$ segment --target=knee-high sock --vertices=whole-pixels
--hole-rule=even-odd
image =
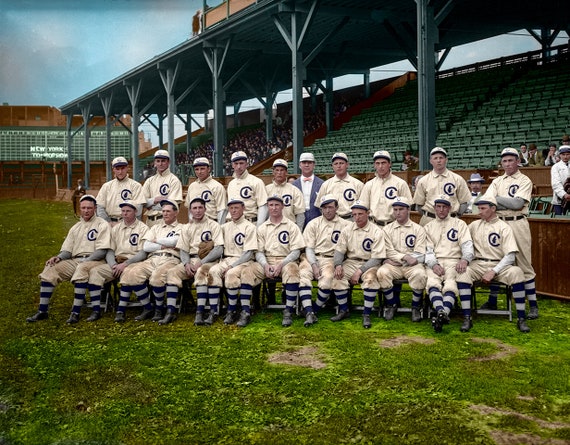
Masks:
[[[178,297],[179,291],[179,290],[178,286],[171,284],[167,284],[166,287],[166,299],[167,309],[171,311],[171,312],[175,312],[176,310],[176,302]]]
[[[323,307],[324,307],[329,298],[331,293],[331,289],[323,289],[319,288],[317,294],[317,299],[316,303],[315,308],[317,311]]]
[[[73,313],[79,314],[82,306],[85,300],[85,297],[88,286],[88,283],[84,282],[79,283],[75,283],[74,288],[74,300],[72,310]]]
[[[388,306],[400,305],[400,300],[399,295],[395,294],[394,293],[394,288],[391,288],[383,290],[384,296],[385,305]]]
[[[166,286],[160,286],[158,287],[153,287],[153,292],[155,299],[155,307],[158,309],[163,309],[164,303],[164,298],[166,291]]]
[[[335,290],[335,295],[339,306],[339,310],[343,311],[347,311],[349,310],[348,305],[348,289],[344,290]]]
[[[522,319],[526,319],[525,302],[525,283],[517,283],[512,286],[513,297],[517,314],[517,318]]]
[[[39,311],[44,312],[48,312],[49,302],[52,295],[54,291],[55,287],[50,283],[42,281],[40,287],[40,296]]]
[[[363,313],[369,315],[371,314],[376,298],[377,290],[365,289],[363,289],[364,304],[364,308]]]
[[[248,313],[251,313],[251,299],[253,291],[253,289],[251,285],[246,284],[242,284],[241,286],[240,293],[240,301],[242,310]]]
[[[419,308],[421,305],[421,303],[423,295],[423,290],[412,289],[412,307],[415,308]]]
[[[209,300],[210,310],[216,313],[218,312],[219,296],[220,292],[220,288],[216,286],[210,286],[212,287],[208,287],[208,296]]]
[[[136,296],[138,301],[142,304],[144,308],[148,310],[152,310],[153,306],[150,300],[148,288],[146,284],[136,285],[131,287]]]
[[[93,312],[94,311],[99,312],[101,311],[101,307],[100,303],[101,301],[101,297],[102,287],[97,285],[91,284],[88,285],[88,286],[90,297]]]
[[[500,286],[496,284],[493,284],[489,286],[489,295],[488,302],[492,305],[496,305],[497,303]]]
[[[208,296],[208,289],[206,285],[198,285],[200,286],[196,286],[197,302],[197,312],[204,312]]]
[[[301,302],[302,305],[306,312],[312,312],[313,310],[312,299],[312,288],[308,286],[303,286],[299,288],[299,295]]]
[[[536,280],[532,279],[525,282],[525,293],[529,303],[529,306],[534,307],[538,307],[537,300],[535,284],[535,281]]]
[[[443,301],[443,297],[441,291],[435,287],[431,287],[428,292],[428,293],[433,309],[437,312],[444,309]]]
[[[121,285],[120,291],[120,295],[119,304],[116,312],[120,312],[124,313],[130,299],[130,296],[132,292],[132,287],[130,286],[125,285]]]
[[[228,311],[234,311],[237,309],[237,305],[239,288],[230,288],[232,289],[227,288],[226,290],[226,294],[228,299]]]
[[[443,304],[445,308],[445,312],[449,315],[451,312],[455,304],[456,298],[454,293],[449,291],[448,291],[444,293],[443,300]]]
[[[288,283],[290,284],[285,284],[286,302],[286,309],[293,313],[294,309],[299,290],[299,286],[298,283]]]
[[[471,297],[472,299],[471,290],[471,286],[470,284],[458,282],[459,296],[461,304],[462,311],[464,317],[471,317]]]

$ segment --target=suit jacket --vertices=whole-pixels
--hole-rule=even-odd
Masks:
[[[315,206],[315,200],[318,193],[324,181],[315,175],[312,186],[310,197],[310,209],[305,211],[305,227],[309,221],[322,215],[319,208]],[[301,183],[302,175],[293,182],[293,185],[303,192]]]

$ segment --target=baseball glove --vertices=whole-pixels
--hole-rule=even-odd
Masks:
[[[214,245],[214,242],[210,240],[210,241],[201,241],[198,247],[198,256],[201,260],[202,259],[207,256],[209,252],[213,249]]]

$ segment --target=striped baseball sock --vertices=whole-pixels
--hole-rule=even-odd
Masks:
[[[198,285],[197,287],[196,285],[197,303],[197,312],[204,312],[208,296],[208,289],[207,285]]]
[[[437,312],[444,309],[443,298],[441,291],[435,287],[431,287],[428,292],[428,293],[433,309]]]
[[[522,319],[526,319],[525,295],[525,283],[517,283],[512,286],[513,297],[517,314],[517,318]]]
[[[537,302],[537,298],[535,285],[535,281],[536,280],[533,279],[529,280],[524,283],[525,287],[525,292],[527,300],[528,298],[529,306],[532,307],[536,307],[538,306]]]
[[[234,288],[230,289],[228,288],[226,289],[226,293],[228,300],[228,311],[234,311],[237,309],[237,305],[239,288]]]
[[[219,300],[220,288],[216,286],[212,286],[208,288],[208,296],[209,300],[210,310],[215,312],[217,313],[219,302]]]
[[[243,284],[241,285],[240,294],[240,301],[242,310],[243,310],[248,313],[251,313],[251,300],[253,289],[251,285]]]
[[[456,299],[454,292],[448,291],[444,293],[443,298],[443,306],[444,304],[446,314],[449,315],[453,309]]]
[[[136,296],[138,301],[142,304],[144,308],[148,310],[154,309],[149,296],[148,286],[145,284],[138,285],[132,286],[132,289]]]
[[[177,311],[176,310],[176,304],[179,292],[179,290],[178,286],[171,284],[166,283],[166,297],[167,309],[172,311],[173,312]]]
[[[93,284],[90,283],[88,286],[90,297],[92,308],[93,311],[100,312],[101,310],[101,297],[102,287],[97,285]]]
[[[400,304],[399,297],[394,295],[393,288],[391,288],[383,290],[385,303],[386,306],[391,306]]]
[[[464,317],[471,317],[471,286],[470,284],[458,282],[459,296],[462,310]]]
[[[154,295],[155,301],[155,307],[158,309],[162,309],[164,305],[164,299],[166,291],[166,286],[153,286],[152,290]]]
[[[317,300],[315,305],[315,309],[318,311],[320,309],[324,307],[330,297],[331,291],[330,289],[324,289],[318,288],[317,296]]]
[[[364,303],[364,307],[363,314],[369,315],[373,312],[372,311],[376,298],[377,290],[369,289],[364,288],[366,289],[363,289]]]
[[[55,286],[48,282],[42,281],[40,287],[40,295],[39,312],[48,312],[49,302],[55,288]]]
[[[347,311],[349,310],[348,305],[348,289],[344,289],[346,290],[335,290],[335,295],[339,306],[339,310],[343,311]]]
[[[126,308],[130,299],[130,296],[132,292],[132,287],[130,286],[125,285],[121,285],[120,291],[119,304],[117,310],[117,312],[122,312],[123,314],[126,310]]]
[[[421,303],[423,295],[423,290],[412,289],[412,307],[415,308],[419,308],[421,305]]]
[[[286,309],[293,313],[296,301],[299,291],[299,283],[289,283],[285,285],[286,301]]]
[[[83,282],[79,283],[75,283],[74,288],[74,298],[72,310],[72,313],[80,314],[81,308],[85,300],[85,297],[88,286],[88,282]]]
[[[302,305],[306,312],[313,312],[312,297],[312,288],[309,286],[303,286],[299,288],[299,295],[301,302]]]

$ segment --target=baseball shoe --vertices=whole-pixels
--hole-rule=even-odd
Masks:
[[[96,311],[94,310],[91,314],[86,320],[88,322],[93,322],[99,320],[101,317],[101,313],[100,311]]]
[[[518,328],[520,332],[526,333],[530,332],[530,329],[526,323],[526,320],[523,318],[519,318],[517,322],[517,328]]]
[[[39,311],[32,316],[26,318],[26,321],[29,323],[38,322],[36,321],[44,320],[48,318],[48,312]]]
[[[194,324],[196,326],[202,326],[205,324],[203,316],[203,312],[196,312],[196,314]]]
[[[481,305],[479,309],[486,310],[497,310],[497,304],[495,303],[491,303],[488,301]]]
[[[251,319],[251,314],[244,310],[242,310],[240,314],[239,320],[237,321],[236,326],[240,327],[244,327],[248,325],[250,323]]]
[[[284,327],[288,327],[292,325],[293,320],[292,319],[292,315],[289,309],[284,309],[283,314],[282,326]]]
[[[73,324],[78,323],[79,319],[79,314],[72,312],[70,315],[70,316],[66,322],[68,324]]]
[[[473,326],[472,318],[470,316],[466,316],[460,328],[460,331],[463,332],[468,332]]]
[[[397,311],[397,306],[395,305],[389,305],[391,306],[386,306],[384,312],[384,316],[385,320],[389,321],[393,319]]]
[[[126,318],[125,317],[125,313],[121,311],[119,313],[119,310],[116,314],[114,321],[114,322],[119,323],[125,322]]]
[[[421,322],[422,318],[420,309],[415,307],[412,307],[411,311],[412,315],[411,318],[412,322]]]
[[[207,318],[204,320],[204,324],[208,326],[210,326],[215,323],[215,322],[217,318],[217,313],[212,310],[210,310],[210,311]]]
[[[159,325],[164,325],[169,324],[173,322],[177,319],[175,312],[170,309],[168,311],[167,309],[166,315],[160,320],[158,322]]]
[[[431,323],[433,328],[436,333],[438,333],[442,332],[443,320],[445,313],[445,312],[441,310],[439,311],[438,311],[436,316],[431,318]]]
[[[363,314],[363,320],[362,322],[363,328],[368,329],[372,327],[370,316],[369,314]]]
[[[329,319],[332,320],[330,321],[337,322],[346,319],[350,317],[350,312],[347,310],[339,310],[337,314]]]
[[[530,308],[529,306],[529,311],[527,317],[527,319],[532,320],[534,320],[538,318],[539,314],[538,310],[538,306],[531,306]]]
[[[155,308],[154,315],[150,321],[157,322],[161,321],[164,317],[164,310],[161,308]]]
[[[143,310],[139,316],[134,317],[134,320],[139,321],[143,321],[149,319],[153,316],[154,312],[154,310],[152,309],[143,309]]]
[[[314,324],[319,320],[314,312],[307,312],[306,315],[304,323],[304,327],[308,327]]]
[[[229,325],[234,324],[236,321],[237,315],[237,311],[233,310],[234,311],[228,311],[223,321],[225,323],[223,324]]]

